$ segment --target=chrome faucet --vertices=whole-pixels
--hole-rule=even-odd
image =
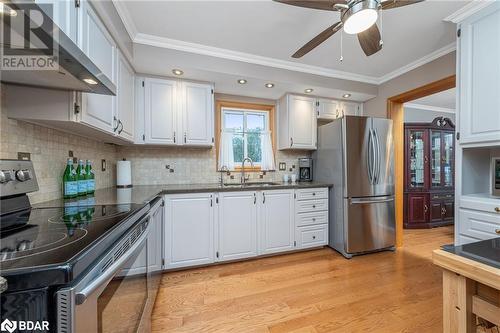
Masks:
[[[243,185],[245,184],[248,179],[249,181],[249,176],[245,176],[245,162],[248,161],[250,162],[252,168],[253,166],[253,162],[251,158],[247,157],[245,158],[244,158],[242,162],[241,175],[241,184]]]

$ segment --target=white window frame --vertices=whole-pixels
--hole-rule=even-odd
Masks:
[[[244,158],[248,156],[248,149],[246,136],[247,136],[246,130],[247,122],[246,116],[249,114],[260,115],[264,115],[264,130],[271,131],[270,126],[270,112],[266,110],[261,110],[241,108],[227,107],[222,107],[220,112],[221,116],[221,129],[224,130],[226,129],[225,124],[225,114],[243,114],[243,131],[242,129],[243,137],[243,146],[244,152],[243,156]],[[235,167],[242,168],[242,162],[235,162]],[[260,167],[262,163],[253,161],[254,167]]]

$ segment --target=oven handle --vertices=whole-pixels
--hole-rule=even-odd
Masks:
[[[76,293],[75,299],[75,303],[79,305],[83,304],[89,296],[101,286],[108,280],[112,278],[121,268],[135,253],[140,247],[144,245],[144,242],[147,237],[149,233],[149,229],[140,236],[140,237],[134,244],[127,252],[127,254],[122,256],[107,269],[102,274],[92,281],[84,288],[80,291]],[[149,220],[149,215],[147,219]]]

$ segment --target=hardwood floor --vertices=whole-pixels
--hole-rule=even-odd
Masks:
[[[441,245],[454,242],[452,226],[427,230],[406,230],[404,237],[404,247],[395,252],[383,252],[347,260],[329,248],[209,267],[164,274],[153,314],[153,332],[371,332],[442,332],[442,298],[441,271],[431,263],[431,252]]]

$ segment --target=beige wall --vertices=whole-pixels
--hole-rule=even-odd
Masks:
[[[17,159],[17,152],[29,152],[34,165],[40,191],[30,194],[31,202],[34,203],[61,198],[62,177],[69,150],[72,150],[75,156],[81,159],[89,159],[93,162],[96,179],[96,189],[115,185],[115,173],[116,149],[114,145],[106,144],[87,138],[16,120],[8,119],[6,107],[2,101],[5,101],[5,89],[0,84],[0,135],[1,139],[0,154],[0,159]],[[101,159],[107,159],[107,169],[104,173],[100,168]]]
[[[415,69],[382,84],[378,87],[378,96],[364,103],[364,115],[380,117],[386,117],[387,107],[387,99],[391,97],[424,85],[455,74],[456,70],[455,64],[456,62],[456,54],[454,51],[435,60]]]

